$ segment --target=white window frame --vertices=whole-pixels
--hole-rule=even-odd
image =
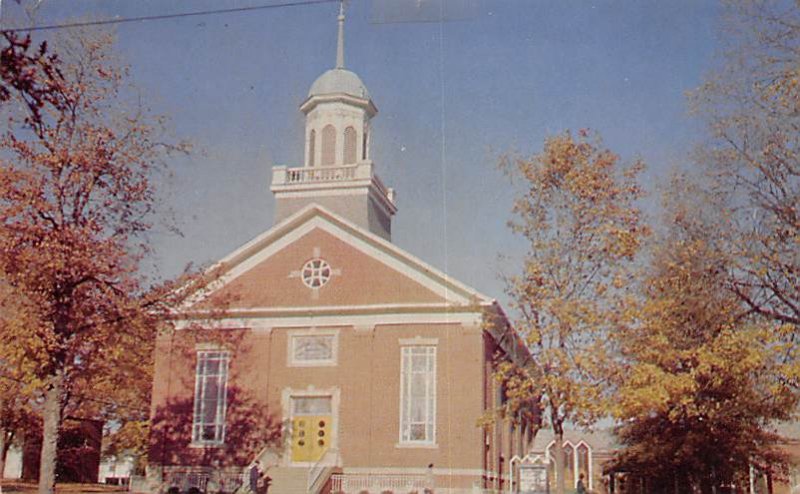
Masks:
[[[338,330],[311,329],[307,330],[299,330],[289,332],[287,340],[287,362],[289,367],[325,367],[336,366],[338,363]],[[332,338],[331,358],[327,359],[311,360],[297,359],[295,353],[296,343],[302,337],[327,337]]]
[[[586,489],[592,490],[593,486],[593,451],[590,445],[581,439],[575,447],[575,452],[576,488],[580,472],[579,459],[579,448],[583,446],[587,449],[587,476],[588,474]]]
[[[203,348],[197,350],[197,359],[195,375],[195,387],[193,407],[192,436],[192,444],[199,446],[218,446],[224,444],[225,438],[225,426],[227,403],[227,390],[228,372],[230,360],[230,352],[221,349]],[[209,376],[200,372],[206,368],[202,364],[209,355],[219,355],[220,369],[214,377],[218,380],[218,389],[221,396],[218,397],[217,406],[213,424],[202,422],[204,415],[204,394],[206,390],[205,384]],[[215,427],[215,439],[202,439],[203,428],[211,425]]]
[[[436,425],[437,419],[437,347],[435,339],[428,339],[416,338],[409,340],[401,340],[401,350],[400,354],[401,364],[399,423],[399,438],[398,447],[436,447],[437,429]],[[429,379],[427,383],[426,402],[426,413],[427,419],[424,423],[427,436],[428,426],[430,425],[431,436],[421,440],[411,440],[411,426],[414,425],[410,422],[411,406],[405,394],[411,395],[410,383],[411,379],[411,369],[407,367],[406,360],[410,363],[412,352],[421,348],[427,349],[430,353],[428,357],[432,359],[431,366]]]

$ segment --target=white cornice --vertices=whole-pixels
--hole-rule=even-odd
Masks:
[[[368,114],[370,118],[375,116],[378,112],[377,107],[371,99],[360,98],[344,93],[333,93],[329,94],[309,96],[300,106],[301,113],[307,114],[320,104],[332,102],[340,102],[356,106],[365,110]]]
[[[397,213],[397,207],[387,195],[376,185],[372,179],[361,180],[311,183],[301,184],[271,185],[270,189],[277,199],[289,198],[330,197],[335,196],[370,195],[389,217]]]
[[[455,314],[466,313],[482,313],[494,307],[493,303],[486,303],[475,305],[457,305],[442,302],[440,303],[408,303],[331,306],[279,307],[241,308],[234,308],[227,310],[209,309],[189,310],[177,315],[174,319],[203,319],[217,317],[278,317],[346,315],[399,314],[412,313],[416,314],[445,313]]]
[[[292,314],[276,315],[272,317],[264,315],[256,317],[236,317],[185,319],[174,321],[174,327],[179,330],[190,329],[239,329],[246,328],[254,330],[270,331],[275,328],[344,327],[362,328],[389,325],[440,325],[455,324],[465,327],[479,327],[482,323],[482,314],[478,312],[422,312],[416,313],[375,313],[353,314]]]

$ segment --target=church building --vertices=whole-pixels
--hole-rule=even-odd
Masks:
[[[509,487],[509,458],[525,455],[534,433],[532,424],[504,419],[482,427],[478,422],[504,398],[492,374],[501,359],[525,359],[526,350],[496,302],[392,244],[392,217],[399,212],[395,192],[380,180],[370,154],[374,140],[369,126],[379,112],[362,80],[344,64],[344,13],[339,9],[336,66],[317,78],[299,109],[305,116],[305,157],[301,167],[274,166],[270,188],[276,203],[274,226],[221,260],[211,270],[213,281],[193,295],[175,317],[174,327],[157,338],[151,413],[152,423],[147,485],[149,492],[248,492],[249,470],[257,459],[271,482],[269,493],[419,493],[506,492]]]

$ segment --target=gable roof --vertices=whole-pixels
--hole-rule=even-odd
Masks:
[[[494,300],[463,284],[378,236],[363,229],[317,204],[311,204],[245,244],[221,260],[208,270],[218,278],[207,287],[188,299],[181,311],[190,313],[203,309],[203,304],[232,285],[243,280],[266,262],[313,232],[322,232],[342,242],[362,256],[377,264],[401,275],[411,283],[419,287],[419,292],[427,295],[415,298],[411,303],[431,309],[435,306],[443,309],[472,306],[483,307],[494,304]],[[276,307],[252,307],[253,300],[248,309],[267,309]],[[261,296],[261,301],[269,300]]]
[[[575,447],[581,443],[585,443],[596,452],[601,452],[612,451],[621,448],[615,437],[612,429],[608,428],[604,428],[587,431],[566,427],[564,428],[564,441],[570,443]],[[554,435],[551,429],[544,428],[538,431],[534,439],[534,443],[532,447],[532,451],[539,452],[544,452],[549,445],[554,441]]]

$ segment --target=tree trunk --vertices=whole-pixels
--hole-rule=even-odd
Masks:
[[[4,478],[6,455],[8,450],[6,446],[6,431],[0,428],[0,494],[2,494],[2,486]]]
[[[2,494],[2,485],[4,477],[5,467],[8,453],[12,445],[15,438],[15,432],[12,431],[0,430],[0,494]]]
[[[45,392],[43,416],[43,425],[42,444],[40,462],[39,487],[38,494],[54,494],[56,478],[57,446],[61,421],[63,390],[63,375],[58,371],[52,378]]]
[[[553,446],[555,465],[554,471],[556,472],[556,494],[565,494],[565,461],[563,443],[563,425],[554,423],[553,425],[554,437],[554,446]]]
[[[774,493],[773,482],[773,478],[771,470],[768,470],[766,474],[767,486],[767,488],[768,494],[772,494]]]

